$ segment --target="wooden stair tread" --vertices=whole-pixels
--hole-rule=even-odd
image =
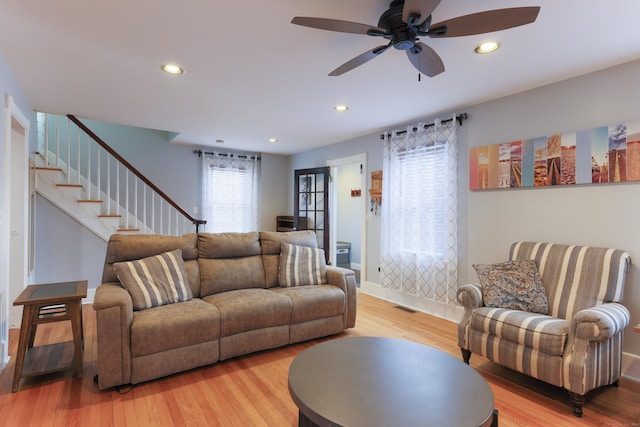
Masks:
[[[119,214],[99,214],[98,217],[101,218],[120,218],[123,216]]]
[[[57,167],[48,167],[36,166],[35,169],[38,170],[55,171],[62,171],[62,169]]]
[[[55,185],[59,187],[81,188],[83,188],[83,185],[81,184],[60,183],[59,183]]]
[[[79,199],[81,200],[77,200],[77,202],[82,203],[100,203],[104,202],[102,200],[88,199]]]
[[[120,228],[115,231],[120,232],[137,232],[141,230],[138,228]]]

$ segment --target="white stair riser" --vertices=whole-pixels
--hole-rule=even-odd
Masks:
[[[69,187],[63,187],[56,185],[65,179],[64,175],[61,171],[42,169],[36,171],[36,189],[38,193],[82,224],[101,238],[107,242],[109,237],[123,227],[123,218],[119,217],[99,217],[99,215],[105,213],[101,211],[104,203],[84,202],[78,202],[83,196],[83,191],[81,188]],[[152,232],[143,227],[140,232]]]

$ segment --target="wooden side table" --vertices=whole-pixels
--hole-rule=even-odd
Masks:
[[[87,280],[82,281],[32,285],[27,286],[14,302],[13,306],[24,305],[14,374],[12,386],[12,393],[18,390],[21,378],[47,374],[74,368],[77,377],[82,377],[83,357],[83,340],[81,299],[87,296]],[[45,345],[33,347],[37,324],[70,320],[73,337],[73,341]],[[73,346],[73,357],[71,361],[65,360],[64,355],[72,353],[66,349]]]
[[[634,327],[634,332],[639,333],[640,333],[640,324],[635,326]]]

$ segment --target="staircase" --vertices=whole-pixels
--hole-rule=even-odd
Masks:
[[[198,227],[206,222],[192,217],[74,116],[62,116],[37,112],[37,127],[38,149],[35,158],[35,191],[106,241],[115,233],[153,233],[171,235],[180,235],[198,231]]]

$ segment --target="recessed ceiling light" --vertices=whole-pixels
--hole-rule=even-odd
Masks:
[[[274,143],[278,142],[278,139],[276,138],[269,138],[268,141],[270,143]]]
[[[497,50],[500,46],[500,44],[496,41],[488,41],[480,44],[475,47],[474,51],[479,54],[485,54],[493,52]]]
[[[180,67],[174,64],[164,64],[161,69],[167,73],[174,75],[179,75],[184,74],[184,70]]]
[[[333,108],[337,111],[340,112],[344,112],[350,109],[348,108],[350,107],[340,104],[342,105],[337,105]]]

